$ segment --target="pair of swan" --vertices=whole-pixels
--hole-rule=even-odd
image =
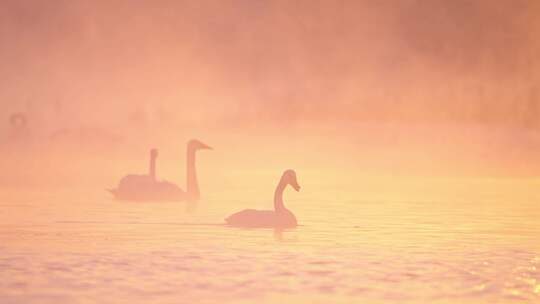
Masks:
[[[197,140],[190,140],[187,145],[187,191],[184,191],[176,185],[166,181],[158,181],[156,177],[156,159],[158,154],[156,149],[152,149],[150,153],[150,158],[149,173],[145,175],[128,175],[121,179],[118,188],[109,190],[118,200],[147,201],[153,200],[196,201],[200,199],[200,193],[197,180],[195,164],[195,155],[198,150],[213,148]],[[297,226],[297,220],[293,213],[284,206],[283,197],[284,190],[289,185],[297,191],[301,190],[294,170],[286,170],[283,174],[275,190],[274,197],[274,210],[260,210],[248,209],[232,214],[224,220],[229,226],[252,228],[293,228]]]
[[[212,149],[211,147],[197,140],[190,140],[187,145],[187,186],[185,191],[173,183],[166,181],[159,181],[156,177],[156,160],[159,152],[155,149],[150,150],[150,162],[148,174],[142,175],[131,174],[124,177],[120,180],[117,188],[109,190],[117,200],[140,201],[195,201],[199,200],[200,196],[196,172],[196,152],[205,149]]]

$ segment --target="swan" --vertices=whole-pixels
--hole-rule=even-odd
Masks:
[[[283,193],[287,185],[290,185],[297,191],[301,190],[298,184],[295,171],[293,170],[285,170],[276,188],[274,196],[274,211],[268,210],[261,210],[247,209],[233,214],[226,218],[225,220],[228,225],[238,227],[261,228],[292,228],[297,226],[297,220],[293,213],[284,207],[283,198]]]
[[[158,154],[157,148],[150,151],[150,162],[148,175],[139,175],[131,174],[126,176],[121,179],[116,189],[107,190],[112,193],[115,198],[119,200],[140,201],[197,201],[201,198],[197,180],[195,161],[196,159],[196,151],[204,149],[212,149],[211,147],[197,140],[190,140],[187,145],[187,191],[183,190],[176,185],[170,182],[157,180],[156,175],[156,161]]]

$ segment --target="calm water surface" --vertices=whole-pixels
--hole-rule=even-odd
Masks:
[[[271,207],[272,187],[226,188],[207,195],[197,206],[178,203],[127,203],[112,201],[104,191],[93,189],[44,189],[38,190],[2,189],[0,199],[0,303],[254,303],[368,303],[540,303],[540,183],[532,181],[458,180],[417,180],[401,182],[401,190],[357,184],[339,187],[306,183],[300,193],[286,192],[286,204],[297,215],[301,226],[291,230],[254,229],[250,230],[226,227],[221,224],[226,215],[243,208],[267,208]]]

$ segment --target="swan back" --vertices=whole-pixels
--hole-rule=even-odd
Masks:
[[[225,219],[226,223],[232,226],[248,228],[292,228],[297,226],[297,221],[295,216],[288,209],[278,212],[267,210],[262,210],[246,209],[230,216]]]
[[[182,200],[186,193],[180,188],[174,184],[166,181],[156,181],[151,176],[145,175],[128,175],[120,181],[118,188],[109,190],[114,195],[116,199],[122,200],[143,201],[157,201],[178,200]]]

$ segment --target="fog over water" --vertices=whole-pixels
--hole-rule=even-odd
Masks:
[[[251,1],[112,1],[93,3],[82,1],[9,1],[2,1],[0,13],[0,45],[1,67],[0,100],[5,123],[1,129],[3,148],[11,131],[7,121],[11,113],[21,112],[28,116],[28,136],[43,141],[54,134],[59,138],[94,140],[109,145],[120,139],[136,140],[145,148],[159,137],[177,136],[179,142],[200,134],[228,141],[230,136],[245,137],[248,141],[267,137],[277,129],[298,129],[298,141],[312,137],[333,138],[326,146],[342,142],[359,150],[398,149],[412,150],[411,155],[445,145],[456,162],[463,158],[488,163],[484,173],[490,175],[502,163],[502,174],[530,174],[538,168],[527,169],[513,162],[524,159],[533,162],[539,154],[538,123],[539,73],[540,27],[537,1],[294,1],[255,2]],[[271,136],[280,143],[287,137]],[[459,154],[455,146],[465,149]]]
[[[111,303],[144,301],[148,303],[240,303],[244,302],[349,303],[362,300],[373,303],[535,303],[540,295],[540,198],[537,178],[540,162],[540,0],[408,0],[352,1],[335,0],[261,1],[239,0],[163,1],[5,0],[0,2],[0,270],[0,303]],[[127,174],[146,174],[150,148],[158,148],[157,176],[186,188],[186,143],[193,137],[215,148],[197,155],[197,170],[202,198],[199,204],[118,202],[108,192]],[[290,230],[245,230],[222,226],[225,217],[244,208],[271,209],[274,189],[283,170],[295,169],[301,192],[284,191],[285,206],[294,212],[300,226]]]
[[[56,120],[46,112],[63,111],[62,121],[82,120],[88,123],[119,123],[135,112],[151,112],[188,123],[198,123],[218,120],[221,124],[275,122],[281,123],[309,120],[375,120],[452,121],[530,124],[538,97],[539,42],[537,38],[540,30],[537,1],[411,1],[278,1],[264,2],[242,1],[138,1],[110,1],[98,3],[79,1],[9,1],[3,1],[1,10],[2,104],[13,110],[36,111],[42,119]]]

